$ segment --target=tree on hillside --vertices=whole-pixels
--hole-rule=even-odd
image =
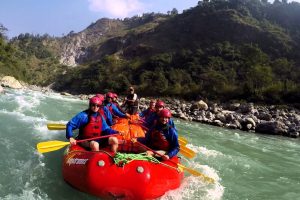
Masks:
[[[7,28],[2,25],[4,24],[0,24],[0,37],[2,38],[6,38],[6,32],[9,30]]]

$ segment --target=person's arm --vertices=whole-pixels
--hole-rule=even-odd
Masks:
[[[139,117],[144,118],[148,110],[149,109],[147,109],[143,110],[143,111],[139,113]]]
[[[105,114],[107,119],[106,118],[107,125],[112,126],[113,124],[112,114],[110,113],[109,109],[105,106],[103,107],[104,113]]]
[[[87,123],[88,119],[87,118],[87,114],[83,112],[81,112],[79,113],[68,122],[66,126],[66,138],[69,139],[72,137],[73,137],[73,130],[79,129],[82,126]]]
[[[126,118],[126,115],[120,111],[118,109],[114,104],[112,104],[112,108],[113,114],[115,114],[117,116],[122,118]]]
[[[178,153],[180,149],[179,143],[178,140],[178,136],[177,132],[174,128],[170,127],[168,131],[169,131],[168,134],[168,140],[170,144],[170,149],[167,154],[169,158],[171,158],[178,154]]]
[[[172,127],[177,131],[177,129],[172,118],[171,119],[170,117],[169,122],[168,124]]]
[[[113,129],[109,126],[107,124],[104,118],[103,117],[104,116],[100,116],[102,117],[102,132],[103,132],[105,136],[106,135],[118,134],[120,132]]]

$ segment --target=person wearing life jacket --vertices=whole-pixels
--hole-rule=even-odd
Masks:
[[[159,113],[159,119],[157,124],[152,128],[148,131],[145,138],[137,138],[137,141],[139,141],[160,154],[165,155],[161,158],[164,160],[167,160],[173,157],[178,153],[180,149],[178,140],[178,136],[177,131],[173,127],[169,125],[169,121],[171,117],[171,112],[167,109],[162,109]],[[147,155],[152,155],[155,154],[151,151],[147,151]]]
[[[153,99],[151,99],[149,105],[149,107],[141,112],[140,111],[139,116],[143,121],[147,121],[148,117],[157,110],[155,108],[156,101]]]
[[[125,114],[125,110],[124,112],[123,110],[119,104],[118,100],[117,102],[118,96],[116,93],[113,93],[112,103],[116,106],[119,110],[120,111]]]
[[[155,112],[151,113],[147,119],[143,124],[143,125],[149,129],[150,129],[154,126],[155,126],[159,118],[159,112],[163,109],[165,108],[165,103],[161,100],[157,100],[155,106]],[[170,118],[168,122],[168,124],[177,130],[175,126],[174,122],[172,118]]]
[[[99,113],[103,116],[106,121],[107,125],[112,126],[113,124],[113,119],[111,114],[107,107],[103,105],[103,102],[100,107],[99,109]],[[105,98],[103,94],[96,94],[95,96],[99,98],[101,101],[102,102],[106,99]]]
[[[125,98],[123,102],[122,107],[125,107],[125,111],[132,115],[136,114],[138,111],[138,97],[134,90],[133,86],[129,87],[129,93]]]
[[[102,136],[107,135],[115,134],[119,133],[119,132],[110,128],[103,117],[99,112],[99,109],[102,103],[102,102],[98,97],[94,96],[89,101],[89,108],[79,113],[75,116],[67,123],[66,132],[66,137],[70,142],[71,145],[76,145],[76,140],[73,135],[73,130],[79,129],[79,135],[76,137],[79,139],[85,139]],[[116,152],[118,148],[118,139],[115,137],[108,137],[110,138],[92,140],[79,143],[82,146],[86,148],[91,148],[92,151],[99,151],[99,145],[104,146],[108,144],[111,148],[112,152]]]
[[[106,100],[104,101],[104,105],[108,108],[111,113],[113,118],[119,117],[122,118],[130,118],[130,115],[127,113],[125,113],[125,114],[120,111],[115,105],[116,104],[113,104],[112,100],[114,96],[112,92],[108,92],[107,94],[106,92]]]

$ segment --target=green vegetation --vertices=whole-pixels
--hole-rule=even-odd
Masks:
[[[136,16],[122,20],[103,20],[88,27],[89,35],[105,24],[112,28],[108,30],[107,34],[93,43],[88,49],[88,53],[81,60],[80,66],[73,68],[60,66],[57,59],[62,42],[76,34],[72,33],[66,38],[57,39],[51,37],[23,35],[7,44],[2,36],[1,51],[7,52],[2,55],[0,62],[12,67],[9,71],[13,71],[13,67],[24,66],[15,70],[24,73],[23,77],[32,83],[46,84],[55,81],[54,89],[67,91],[73,93],[102,93],[111,90],[121,93],[130,85],[135,85],[139,94],[146,96],[167,96],[194,99],[201,97],[220,101],[239,100],[266,103],[298,103],[300,95],[300,4],[294,2],[290,3],[277,1],[271,4],[264,0],[212,0],[210,1],[200,1],[196,7],[186,10],[180,15],[175,8],[166,15],[161,14],[147,13],[140,17]],[[6,61],[2,61],[3,55],[7,55]],[[14,61],[16,64],[7,64]]]
[[[8,42],[5,37],[5,30],[3,30],[0,39],[0,74],[13,76],[20,80],[24,81],[30,84],[34,84],[44,86],[46,86],[54,82],[55,79],[58,74],[61,74],[66,67],[62,66],[59,62],[53,51],[54,48],[49,49],[45,44],[55,42],[55,39],[47,35],[41,36],[38,35],[36,36],[28,34],[22,34]]]

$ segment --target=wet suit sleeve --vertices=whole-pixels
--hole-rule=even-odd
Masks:
[[[85,112],[81,112],[79,113],[68,122],[66,126],[66,138],[69,139],[71,137],[73,137],[73,130],[79,129],[81,127],[88,123],[88,117],[86,113]]]
[[[111,127],[107,125],[107,124],[104,118],[101,116],[102,118],[102,129],[103,135],[110,135],[120,133],[118,131],[111,129]]]
[[[170,145],[170,149],[168,153],[169,158],[171,158],[178,154],[178,153],[180,149],[180,147],[178,141],[178,135],[176,129],[175,129],[171,127],[170,127],[168,131],[168,135],[167,140],[169,141]]]
[[[147,113],[147,109],[143,110],[143,111],[139,113],[139,115],[141,118],[145,117],[146,113]]]
[[[177,133],[177,129],[172,118],[171,117],[168,124],[176,130]]]
[[[112,108],[113,114],[114,114],[119,117],[124,118],[126,117],[126,115],[120,111],[119,110],[114,104],[112,104]]]
[[[151,128],[155,125],[154,122],[157,118],[157,114],[155,112],[151,114],[150,115],[146,121],[144,122],[144,126],[148,128]]]
[[[107,118],[106,121],[108,126],[112,126],[113,125],[113,121],[112,116],[109,110],[106,106],[103,107],[104,111],[104,115],[105,114]]]

